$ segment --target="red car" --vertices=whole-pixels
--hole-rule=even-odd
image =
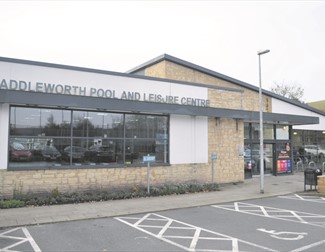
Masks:
[[[9,154],[10,156],[10,161],[31,161],[32,159],[32,152],[28,150],[26,150],[22,144],[14,142],[10,146]]]

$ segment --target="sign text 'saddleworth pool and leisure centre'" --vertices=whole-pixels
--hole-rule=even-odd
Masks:
[[[152,93],[145,93],[125,91],[119,91],[112,89],[106,89],[90,87],[85,87],[69,85],[55,84],[40,82],[34,82],[18,80],[13,80],[1,79],[0,86],[0,90],[11,90],[31,92],[35,92],[57,94],[97,97],[101,98],[118,99],[162,103],[174,104],[196,106],[205,107],[209,107],[209,100],[205,99],[189,97],[185,97],[168,95],[164,95]]]

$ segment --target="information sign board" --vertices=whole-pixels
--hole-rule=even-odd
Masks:
[[[143,162],[155,162],[156,160],[156,156],[143,156]]]

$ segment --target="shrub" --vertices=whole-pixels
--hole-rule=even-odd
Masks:
[[[16,208],[23,207],[25,206],[25,202],[21,200],[13,199],[10,199],[6,200],[0,200],[0,207],[1,209]]]
[[[145,186],[136,185],[132,187],[118,188],[114,188],[107,190],[96,190],[84,192],[61,193],[57,187],[47,194],[39,195],[24,195],[19,191],[14,193],[14,199],[8,200],[0,200],[0,208],[10,208],[28,206],[38,206],[59,204],[80,203],[86,202],[101,201],[125,199],[145,197],[160,196],[176,194],[196,193],[197,192],[215,191],[219,190],[218,184],[212,183],[205,184],[195,183],[183,183],[181,184],[168,184],[158,185],[150,187],[150,194],[147,193],[147,187]]]

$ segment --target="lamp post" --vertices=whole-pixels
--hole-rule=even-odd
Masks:
[[[261,55],[265,54],[270,52],[270,50],[264,50],[262,51],[258,51],[259,63],[259,112],[260,140],[260,193],[263,194],[264,192],[264,155],[263,136],[263,111],[262,92],[261,73]]]

